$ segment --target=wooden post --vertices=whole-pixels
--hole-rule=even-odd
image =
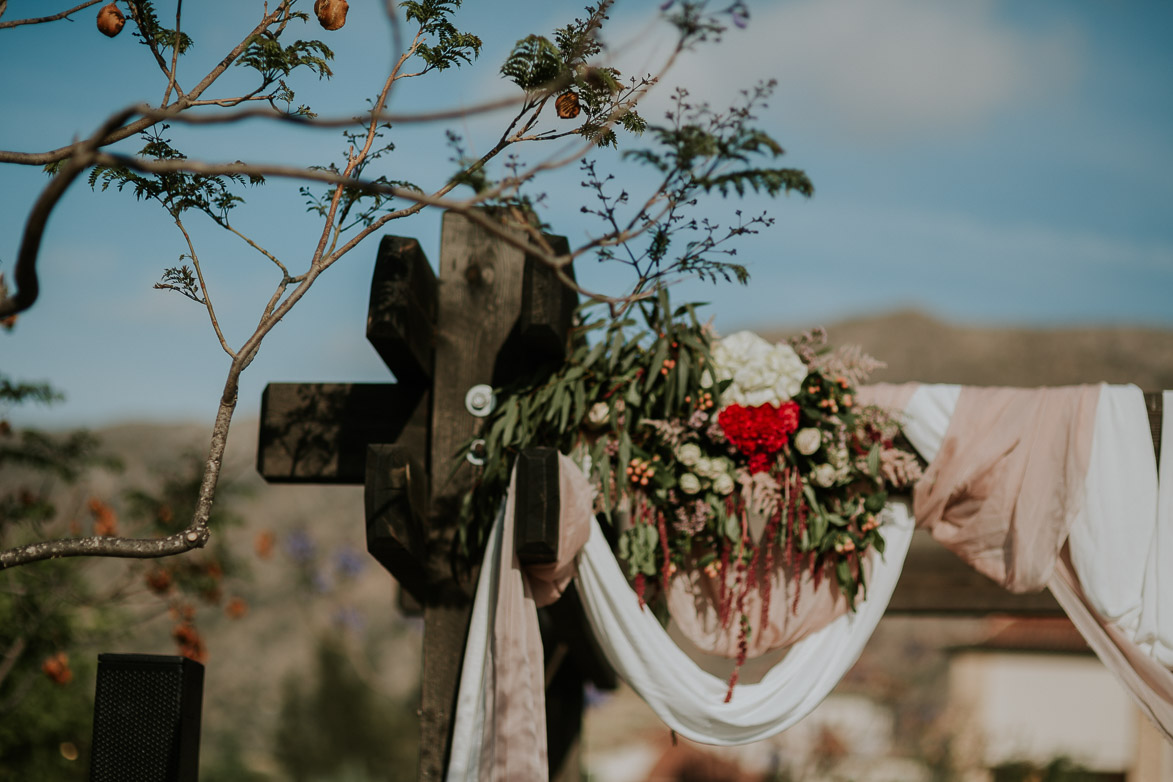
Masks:
[[[478,432],[483,420],[466,406],[466,393],[475,385],[499,386],[563,355],[577,297],[546,266],[457,213],[444,215],[438,280],[415,240],[387,236],[381,241],[372,282],[366,335],[398,380],[396,384],[270,384],[263,395],[258,470],[271,482],[364,483],[368,549],[422,608],[425,626],[420,715],[421,745],[419,779],[442,780],[450,750],[453,717],[476,573],[456,566],[453,549],[458,508],[469,487],[470,471],[452,460],[459,446]],[[582,670],[594,669],[604,687],[610,671],[587,656],[591,645],[580,642],[569,656],[563,638],[583,634],[583,619],[571,600],[558,615],[544,614],[547,625],[577,621],[577,627],[549,629],[552,685],[551,757],[560,779],[579,779],[576,748],[582,701]],[[546,472],[526,471],[535,497],[521,499],[542,523],[523,528],[521,539],[527,561],[552,557],[557,547],[557,463],[552,451],[536,459]],[[565,238],[545,237],[558,250],[567,250]]]

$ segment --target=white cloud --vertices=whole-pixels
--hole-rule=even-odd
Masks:
[[[759,79],[776,78],[789,121],[815,123],[831,132],[852,136],[926,135],[985,123],[1006,108],[1070,87],[1079,73],[1079,36],[1067,23],[1029,30],[999,17],[994,3],[984,0],[952,4],[921,0],[803,0],[751,7],[754,15],[747,30],[730,30],[718,51],[706,46],[670,78],[719,106],[732,90]]]

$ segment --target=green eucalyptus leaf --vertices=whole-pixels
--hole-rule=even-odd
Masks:
[[[877,478],[880,474],[880,455],[881,443],[875,443],[870,450],[867,459],[867,463],[868,473],[872,476]]]

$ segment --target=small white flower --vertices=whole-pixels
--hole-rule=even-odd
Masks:
[[[733,491],[735,484],[733,477],[728,472],[723,472],[716,477],[713,482],[713,488],[715,492],[721,495],[728,495]]]
[[[819,430],[814,427],[808,427],[800,430],[795,434],[794,443],[796,450],[803,455],[811,455],[815,453],[821,445],[822,436]]]
[[[602,428],[608,423],[610,412],[609,405],[605,402],[596,402],[589,411],[587,417],[587,422],[591,427],[598,428]]]
[[[829,448],[827,456],[828,462],[838,470],[843,470],[849,467],[850,463],[850,456],[846,446],[840,445],[834,448]]]
[[[692,467],[697,464],[702,457],[702,452],[699,446],[694,443],[684,443],[677,448],[676,453],[677,460],[684,465]]]
[[[701,486],[699,478],[695,475],[691,473],[686,473],[680,477],[678,484],[679,488],[686,494],[695,494],[700,491]]]
[[[815,467],[811,475],[812,481],[817,485],[824,488],[829,488],[835,483],[837,476],[837,470],[830,464],[823,463]]]
[[[696,474],[702,477],[712,478],[714,474],[713,469],[713,461],[706,457],[701,457],[692,465]]]

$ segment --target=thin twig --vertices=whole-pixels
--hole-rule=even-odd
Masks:
[[[231,357],[235,358],[236,354],[228,345],[220,327],[211,298],[210,293],[205,281],[197,254],[190,236],[180,218],[177,214],[174,219],[177,226],[182,233],[188,246],[189,254],[203,294],[203,303],[208,313],[213,328],[223,350]]]
[[[282,272],[285,277],[289,276],[288,269],[276,256],[230,224],[226,219],[221,219],[213,215],[213,220],[221,227],[237,236],[251,247],[263,255],[276,265]]]
[[[171,92],[174,88],[178,97],[183,97],[183,92],[177,83],[177,67],[181,37],[181,28],[182,0],[177,0],[175,28],[172,57],[167,87],[165,93],[161,102],[161,106],[166,106],[168,102]]]
[[[157,43],[154,37],[147,34],[143,28],[142,21],[138,12],[138,7],[133,3],[129,3],[132,17],[139,29],[142,40],[147,44],[159,67],[163,74],[171,78],[171,72],[169,72],[167,65],[158,48]]]

